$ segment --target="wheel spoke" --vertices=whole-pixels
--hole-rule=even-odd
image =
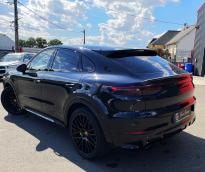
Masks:
[[[78,114],[80,115],[76,116],[72,123],[72,136],[75,143],[79,150],[85,153],[89,153],[93,152],[96,146],[96,141],[97,143],[95,130],[94,128],[91,124],[87,117],[83,114]]]
[[[21,109],[18,104],[16,97],[13,91],[10,91],[8,95],[8,102],[7,102],[10,107],[12,107],[13,111],[21,111]]]

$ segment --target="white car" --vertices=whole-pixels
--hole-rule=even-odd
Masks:
[[[5,74],[7,70],[15,68],[20,64],[22,63],[26,63],[36,54],[32,53],[28,53],[24,52],[25,53],[10,53],[0,58],[0,78],[2,78],[4,74]]]

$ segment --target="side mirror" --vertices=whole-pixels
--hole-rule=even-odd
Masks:
[[[17,69],[18,72],[22,72],[24,74],[27,69],[27,65],[26,64],[22,64],[18,66]]]

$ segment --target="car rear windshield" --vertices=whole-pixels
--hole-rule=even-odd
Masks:
[[[127,50],[107,51],[101,51],[97,53],[99,53],[110,59],[111,59],[116,62],[124,68],[125,68],[135,73],[145,73],[162,72],[166,69],[170,69],[171,68],[168,61],[165,60],[158,56],[157,55],[155,51],[149,50],[138,50],[132,49],[134,50]]]
[[[117,58],[112,59],[117,62],[124,67],[125,67],[129,70],[130,70],[135,73],[148,73],[159,72],[163,72],[166,68],[170,68],[169,63],[165,60],[157,56],[129,56],[131,57]]]

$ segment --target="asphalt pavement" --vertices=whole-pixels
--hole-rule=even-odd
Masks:
[[[147,172],[196,172],[205,172],[205,84],[204,79],[199,78],[195,78],[196,84],[197,82],[195,94],[197,98],[197,102],[196,111],[197,119],[194,125],[191,126],[183,132],[165,141],[154,144],[149,150],[138,150],[116,149],[103,158],[90,161],[82,159],[75,151],[69,138],[67,130],[33,115],[29,114],[22,116],[12,116],[7,113],[0,103],[0,172],[65,172],[86,171],[97,172],[106,171]],[[0,93],[2,90],[2,85],[0,82]]]

